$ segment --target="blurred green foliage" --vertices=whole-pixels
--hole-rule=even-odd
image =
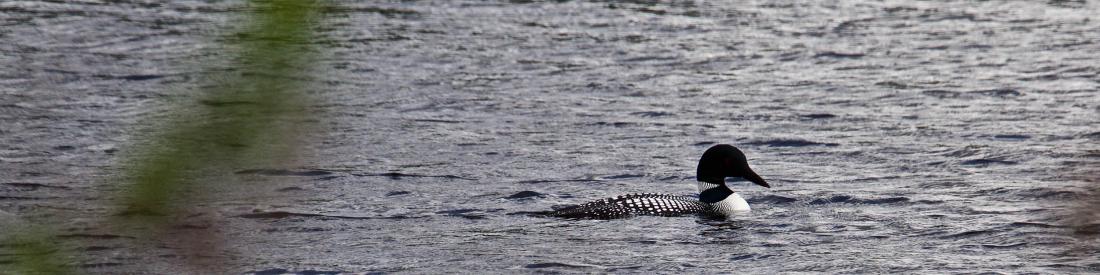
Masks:
[[[66,256],[62,248],[53,237],[52,231],[41,227],[33,227],[16,229],[8,233],[0,244],[7,248],[8,253],[13,264],[4,268],[11,268],[6,271],[0,270],[0,274],[9,274],[8,272],[15,274],[73,274],[71,267],[67,265]]]
[[[316,52],[312,47],[314,25],[319,19],[321,2],[312,0],[257,0],[249,2],[243,30],[229,39],[232,52],[220,56],[232,56],[230,65],[233,69],[208,81],[195,104],[179,106],[165,120],[155,121],[149,129],[152,134],[131,149],[128,159],[123,164],[124,190],[118,201],[121,205],[120,218],[108,221],[108,225],[138,224],[137,228],[157,239],[158,230],[174,215],[179,214],[194,200],[198,200],[215,191],[208,188],[234,183],[231,171],[244,166],[272,164],[293,158],[298,133],[304,130],[295,122],[307,121],[305,109],[309,101],[303,90]],[[49,228],[33,227],[3,232],[2,253],[10,258],[10,270],[0,270],[0,274],[71,274],[71,264]],[[218,68],[205,68],[212,72]]]
[[[127,216],[155,217],[176,213],[181,202],[202,195],[204,188],[195,181],[206,181],[224,184],[232,182],[225,170],[250,165],[261,165],[293,155],[293,143],[297,128],[287,122],[302,119],[307,100],[301,92],[314,51],[311,47],[313,22],[317,21],[319,3],[314,1],[292,0],[270,0],[266,1],[253,1],[255,12],[251,13],[250,26],[231,40],[239,54],[234,61],[232,74],[216,80],[204,93],[194,108],[185,109],[157,129],[161,135],[155,137],[138,150],[127,171],[132,184],[124,197],[123,212]]]

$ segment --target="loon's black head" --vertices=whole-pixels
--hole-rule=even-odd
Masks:
[[[763,187],[770,188],[770,185],[750,168],[744,153],[734,146],[726,144],[717,144],[705,151],[699,162],[697,170],[697,180],[720,185],[725,185],[725,177],[740,177],[752,182]]]

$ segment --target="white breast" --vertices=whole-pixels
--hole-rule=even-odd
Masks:
[[[737,193],[733,193],[722,200],[712,205],[716,211],[727,217],[740,213],[749,212],[751,209],[747,202]],[[719,185],[703,182],[696,182],[701,193],[702,192],[707,189],[720,187]],[[739,178],[734,178],[733,181],[739,180]]]
[[[750,211],[751,209],[747,202],[737,193],[733,193],[725,199],[714,204],[717,211],[727,216],[728,217],[735,214]]]

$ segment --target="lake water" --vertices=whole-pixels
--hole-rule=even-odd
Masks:
[[[239,1],[3,1],[0,9],[0,210],[32,221],[63,217],[58,238],[76,243],[72,265],[87,273],[194,273],[186,258],[216,259],[229,273],[334,272],[493,273],[561,272],[672,273],[934,273],[981,272],[1100,273],[1100,221],[1079,218],[1100,171],[1100,24],[1097,1],[738,1],[457,1],[338,1],[327,11],[316,46],[321,52],[306,92],[313,95],[311,130],[302,141],[304,158],[284,167],[252,167],[235,175],[253,183],[205,201],[172,232],[217,232],[210,249],[185,253],[175,244],[134,245],[136,236],[115,232],[95,222],[109,216],[121,158],[134,142],[150,135],[140,130],[164,110],[192,103],[208,78],[222,72],[231,57],[222,44],[249,9]],[[742,184],[733,187],[753,205],[752,213],[725,222],[689,217],[641,217],[609,221],[557,219],[524,214],[629,193],[695,194],[694,167],[703,150],[719,142],[738,146],[773,189]]]

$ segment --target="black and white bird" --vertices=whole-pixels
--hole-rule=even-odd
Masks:
[[[706,150],[699,161],[696,177],[700,193],[698,198],[663,194],[630,194],[591,202],[554,211],[551,216],[579,219],[615,219],[642,215],[657,216],[670,216],[699,215],[724,218],[751,210],[747,201],[728,187],[727,177],[731,182],[748,181],[767,188],[771,186],[750,168],[743,152],[734,146],[726,144],[718,144]]]

